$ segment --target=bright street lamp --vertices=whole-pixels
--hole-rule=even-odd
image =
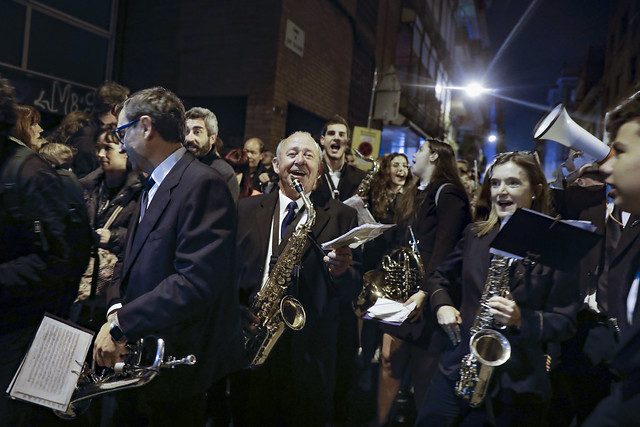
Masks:
[[[474,98],[479,96],[483,93],[489,91],[479,83],[477,82],[472,82],[465,87],[463,88],[469,97]]]
[[[487,142],[493,143],[497,141],[497,136],[494,134],[490,134],[492,135],[489,135],[487,139],[489,141]]]

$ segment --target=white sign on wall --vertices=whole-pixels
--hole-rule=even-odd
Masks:
[[[285,46],[297,54],[301,57],[303,56],[304,49],[305,33],[295,24],[291,20],[287,19],[286,31],[285,38]]]

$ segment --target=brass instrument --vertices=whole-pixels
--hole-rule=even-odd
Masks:
[[[417,247],[417,242],[410,226],[409,228],[411,235],[410,246],[397,249],[382,258],[381,268],[369,271],[364,274],[362,290],[353,305],[354,311],[361,318],[376,302],[380,298],[385,298],[404,303],[408,298],[418,291],[419,286],[425,275],[425,269]]]
[[[127,346],[129,351],[124,362],[117,363],[113,369],[96,367],[94,361],[90,365],[86,362],[79,373],[79,378],[68,408],[65,412],[59,411],[54,411],[57,416],[64,419],[73,419],[87,410],[93,397],[116,391],[134,388],[145,385],[158,375],[161,368],[172,368],[178,365],[194,365],[197,359],[193,354],[180,359],[170,356],[165,359],[165,343],[163,339],[154,337],[147,337]],[[157,346],[151,353],[153,357],[149,361],[147,345],[149,341]]]
[[[380,165],[378,160],[375,160],[368,157],[363,156],[357,149],[354,149],[355,154],[360,158],[365,161],[372,163],[372,168],[362,180],[356,190],[354,194],[362,198],[367,197],[369,192],[372,181],[375,175],[379,170]]]
[[[251,312],[257,317],[259,321],[257,334],[245,333],[245,346],[250,358],[249,368],[258,367],[264,363],[286,327],[297,331],[304,327],[306,320],[306,314],[302,305],[298,300],[286,294],[290,284],[293,270],[300,263],[308,235],[315,222],[315,210],[299,181],[292,177],[292,186],[300,195],[307,211],[307,217],[305,222],[297,227],[270,272],[266,283],[257,294],[250,308]]]
[[[494,368],[503,364],[508,360],[511,354],[511,346],[505,336],[496,330],[496,325],[487,302],[493,296],[507,297],[510,293],[509,284],[509,258],[501,256],[494,255],[491,262],[483,293],[480,302],[480,307],[470,331],[471,337],[469,341],[470,353],[462,359],[460,369],[460,378],[456,384],[456,395],[468,401],[471,407],[478,407],[485,398]]]

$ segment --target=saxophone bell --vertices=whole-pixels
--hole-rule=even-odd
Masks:
[[[302,329],[306,322],[306,313],[303,306],[298,300],[288,294],[280,301],[280,313],[286,326],[293,330],[297,331]]]
[[[511,347],[509,342],[504,335],[493,329],[481,329],[470,338],[469,346],[472,353],[481,364],[493,367],[502,365],[510,358],[511,352]]]

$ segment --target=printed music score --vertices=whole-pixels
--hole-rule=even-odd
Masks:
[[[32,343],[7,390],[11,398],[28,402],[60,411],[66,411],[74,391],[94,334],[46,313]]]

